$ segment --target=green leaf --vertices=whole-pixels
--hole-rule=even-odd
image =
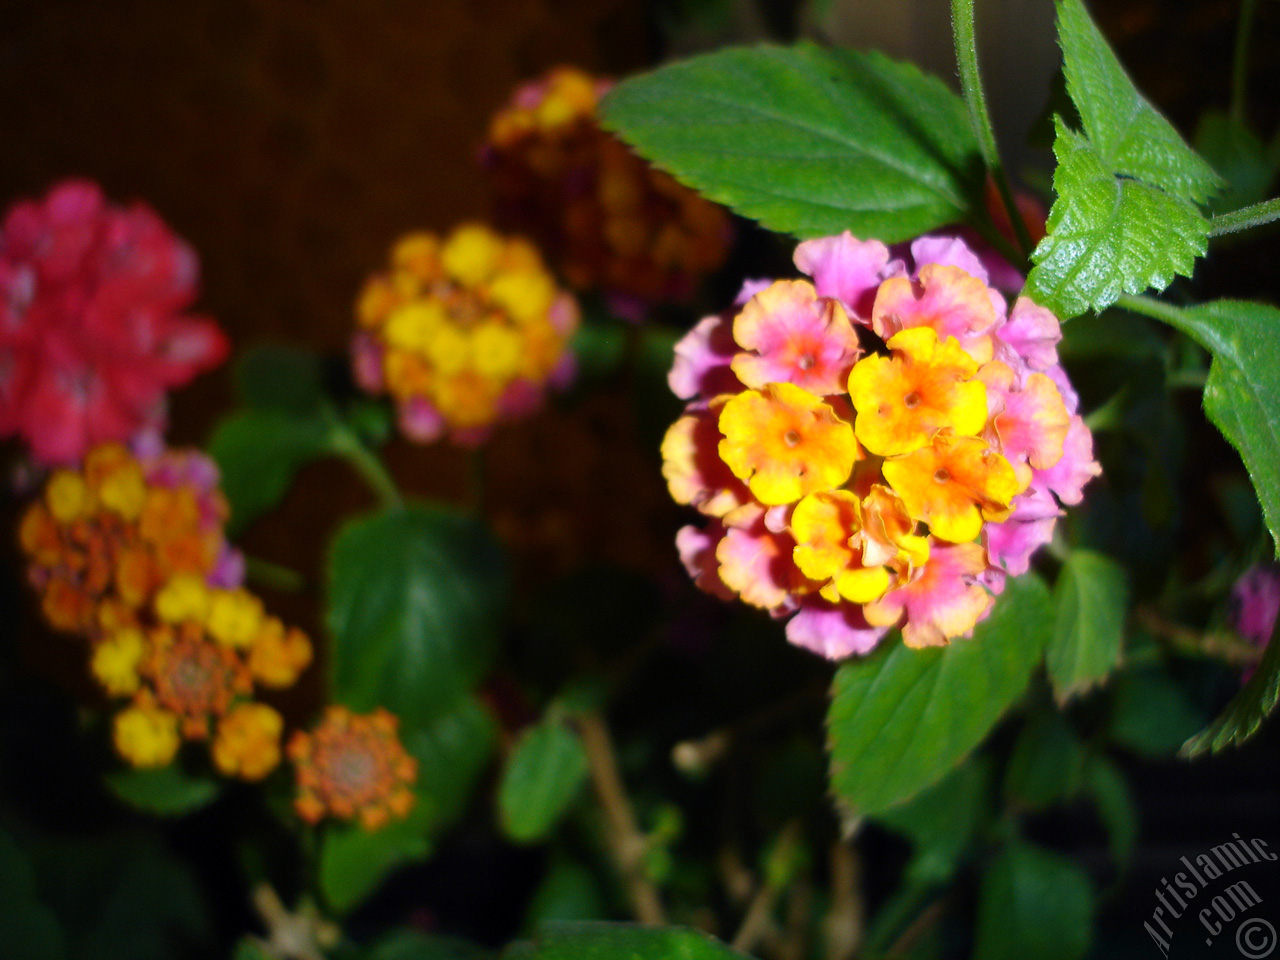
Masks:
[[[106,774],[104,780],[113,794],[127,804],[145,813],[165,817],[179,817],[205,807],[215,799],[221,790],[221,785],[214,777],[195,776],[184,772],[176,762],[165,767],[153,769],[123,769]]]
[[[1007,844],[983,876],[980,893],[974,960],[1080,960],[1089,948],[1094,915],[1094,897],[1088,876],[1071,860],[1027,843],[1017,841]]]
[[[1103,164],[1111,171],[1155,185],[1172,196],[1201,203],[1223,183],[1213,169],[1189,147],[1171,124],[1137,91],[1080,0],[1058,0],[1058,33],[1063,52],[1067,90],[1081,117],[1083,128]]]
[[[418,801],[403,820],[395,820],[378,830],[368,831],[356,824],[332,824],[324,829],[318,875],[320,889],[328,905],[338,913],[345,913],[370,896],[392,870],[409,863],[427,859],[431,850],[431,841],[426,835],[432,816],[430,805]]]
[[[1142,756],[1157,759],[1170,756],[1202,725],[1204,718],[1173,678],[1161,670],[1123,671],[1115,680],[1111,708],[1110,735],[1115,742]]]
[[[1192,203],[1139,180],[1116,175],[1087,139],[1058,121],[1054,150],[1058,163],[1054,173],[1055,200],[1047,222],[1048,233],[1031,255],[1035,264],[1028,278],[1027,295],[1053,309],[1063,321],[1091,309],[1103,310],[1125,293],[1136,293],[1153,286],[1162,290],[1177,275],[1190,276],[1195,260],[1207,249],[1208,222]]]
[[[1181,748],[1181,756],[1194,757],[1207,752],[1218,752],[1226,747],[1242,743],[1254,734],[1280,701],[1280,643],[1277,639],[1278,630],[1274,630],[1260,662],[1248,681],[1223,712],[1207,728],[1188,740]]]
[[[551,921],[579,921],[598,920],[606,916],[608,912],[602,894],[602,885],[599,877],[584,865],[568,858],[559,857],[554,859],[530,900],[524,926],[531,930]]]
[[[1215,214],[1227,212],[1263,201],[1269,197],[1271,184],[1276,180],[1276,166],[1265,145],[1246,125],[1219,111],[1208,111],[1201,116],[1195,137],[1196,148],[1223,177],[1227,186],[1209,205],[1210,212]]]
[[[989,812],[990,802],[991,764],[987,758],[981,756],[963,764],[937,784],[907,802],[874,818],[882,825],[909,838],[914,848],[914,854],[907,871],[907,885],[926,885],[946,882],[954,873],[962,858],[971,846]]]
[[[984,738],[1004,712],[1022,693],[1051,633],[1053,612],[1048,589],[1035,574],[1009,580],[991,615],[976,627],[971,639],[958,638],[945,647],[913,650],[900,643],[886,644],[870,657],[846,662],[836,674],[828,720],[832,784],[838,796],[857,814],[879,814],[941,779]]]
[[[377,941],[364,956],[363,960],[483,960],[490,955],[488,951],[461,938],[428,934],[414,930],[397,930],[389,933]]]
[[[1046,711],[1035,715],[1022,730],[1016,743],[1006,771],[1005,792],[1008,797],[1032,809],[1042,809],[1072,796],[1080,785],[1085,759],[1084,747],[1064,718],[1056,712]]]
[[[1280,309],[1267,305],[1244,301],[1219,300],[1180,310],[1160,303],[1161,318],[1196,339],[1214,355],[1203,399],[1206,414],[1240,454],[1249,473],[1273,538],[1280,545]]]
[[[249,348],[235,366],[234,377],[238,395],[244,405],[261,410],[273,410],[301,417],[317,414],[326,401],[321,358],[312,352],[286,345],[268,344]]]
[[[1068,555],[1055,587],[1056,618],[1054,631],[1046,656],[1048,672],[1058,702],[1063,703],[1106,678],[1118,662],[1123,641],[1129,596],[1126,571],[1119,563],[1103,555],[1089,550],[1075,550]]]
[[[422,727],[401,729],[401,736],[407,751],[418,761],[417,796],[431,811],[430,824],[433,832],[438,832],[455,821],[463,812],[478,779],[485,769],[497,741],[497,724],[491,713],[476,699],[467,697],[456,710]]]
[[[39,897],[35,876],[26,854],[5,830],[0,827],[0,942],[3,946],[5,957],[11,960],[62,960],[66,955],[65,937],[54,913]]]
[[[1085,787],[1097,810],[1098,815],[1109,836],[1111,853],[1120,871],[1126,870],[1131,859],[1138,832],[1138,811],[1134,799],[1123,774],[1115,763],[1105,757],[1098,756],[1090,759],[1085,772]]]
[[[621,82],[603,102],[603,123],[650,161],[701,192],[776,231],[810,238],[847,230],[893,243],[966,218],[982,186],[982,165],[963,102],[939,80],[878,53],[849,53],[802,44],[792,47],[761,46],[731,48],[681,61]]]
[[[522,946],[518,956],[532,960],[746,960],[745,956],[720,943],[702,932],[678,927],[646,927],[627,924],[593,923],[551,923],[542,927],[533,946]]]
[[[349,523],[334,541],[328,572],[328,624],[334,639],[331,668],[333,698],[356,711],[366,711],[380,705],[399,715],[406,727],[418,727],[454,708],[458,700],[488,670],[505,604],[507,581],[505,557],[484,526],[476,519],[440,508],[415,506],[381,511]]]
[[[231,413],[219,423],[209,443],[209,451],[219,466],[222,489],[231,507],[229,529],[234,532],[243,531],[257,518],[277,505],[287,492],[298,469],[328,451],[330,427],[322,417],[299,417],[281,410],[248,408]]]
[[[241,940],[237,945],[233,956],[234,960],[272,960],[271,956],[254,940],[246,938]]]
[[[500,822],[505,833],[513,840],[524,843],[535,842],[547,837],[574,802],[587,778],[588,768],[586,753],[579,737],[559,716],[551,715],[524,733],[507,761],[498,795]]]

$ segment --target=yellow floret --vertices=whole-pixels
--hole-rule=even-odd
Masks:
[[[127,520],[135,520],[140,516],[146,497],[147,490],[140,464],[131,459],[119,464],[103,477],[97,493],[102,505]]]
[[[180,744],[177,715],[146,703],[142,703],[130,707],[117,714],[114,722],[113,739],[117,750],[123,758],[135,767],[155,768],[165,766],[174,758]]]
[[[114,696],[127,696],[136,692],[140,684],[138,669],[144,657],[146,645],[142,632],[136,628],[127,627],[114,632],[96,646],[93,652],[91,663],[92,672],[107,693]]]
[[[447,377],[462,371],[468,364],[471,358],[469,339],[463,332],[453,325],[445,325],[438,330],[426,346],[427,356],[438,375]]]
[[[544,321],[556,294],[556,289],[550,277],[544,271],[520,270],[501,273],[490,285],[489,292],[491,299],[503,308],[514,320],[523,325]]]
[[[522,339],[518,333],[501,322],[487,321],[476,328],[472,335],[473,364],[480,375],[505,382],[513,378],[520,368],[522,359]]]
[[[426,353],[433,338],[449,321],[442,304],[434,300],[416,300],[395,310],[387,320],[384,330],[386,341],[391,346],[411,351]]]
[[[210,616],[211,592],[203,578],[196,574],[181,573],[172,577],[156,595],[155,608],[157,616],[164,622],[174,624],[189,621],[204,625]]]
[[[244,589],[230,590],[216,590],[212,592],[207,627],[209,633],[220,643],[235,648],[244,648],[250,645],[260,629],[264,615],[263,605],[259,599]]]
[[[81,474],[68,470],[57,470],[50,478],[45,489],[45,497],[50,513],[58,523],[65,525],[88,513],[92,505],[92,496]]]
[[[486,282],[493,274],[503,252],[503,240],[490,229],[480,224],[465,224],[455,229],[448,239],[443,250],[442,259],[446,272],[459,283],[468,286],[478,286]]]

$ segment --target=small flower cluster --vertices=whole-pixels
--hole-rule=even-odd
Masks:
[[[255,687],[290,687],[312,659],[311,643],[302,632],[265,613],[261,601],[242,587],[243,559],[226,544],[223,531],[227,510],[213,462],[197,452],[159,449],[136,453],[114,442],[90,449],[81,468],[55,470],[46,482],[41,499],[30,505],[20,524],[20,541],[30,561],[30,580],[42,596],[43,609],[52,626],[88,639],[90,671],[108,696],[130,701],[115,717],[114,739],[121,756],[137,767],[156,767],[171,763],[182,740],[206,740],[216,722],[213,759],[224,775],[259,780],[279,763],[283,721],[272,707],[249,701]]]
[[[198,263],[194,253],[147,207],[139,203],[126,208],[107,203],[97,185],[72,179],[55,186],[43,201],[20,201],[9,210],[0,231],[0,435],[20,434],[42,464],[69,464],[79,460],[91,444],[125,440],[164,421],[164,392],[221,362],[228,349],[224,336],[213,322],[184,314],[196,296]]]
[[[533,237],[576,289],[602,291],[617,298],[618,305],[637,315],[647,303],[687,298],[698,280],[725,262],[732,230],[727,213],[639,159],[621,142],[601,129],[597,121],[597,105],[611,83],[563,66],[518,89],[509,103],[493,117],[483,157],[494,183],[502,221]]]
[[[867,652],[896,624],[910,647],[938,645],[968,633],[988,613],[1007,576],[1026,572],[1033,552],[1050,539],[1062,504],[1079,503],[1087,480],[1098,474],[1090,432],[1077,412],[1078,400],[1056,358],[1061,325],[1051,312],[1022,297],[1009,309],[974,252],[957,238],[923,237],[911,244],[909,265],[878,242],[845,235],[800,243],[794,262],[811,279],[748,283],[734,311],[702,320],[678,345],[669,384],[689,406],[663,440],[664,473],[673,497],[713,518],[705,528],[685,527],[677,538],[682,560],[701,588],[726,598],[735,597],[786,618],[789,641],[834,659]]]
[[[340,705],[329,706],[313,732],[297,731],[289,741],[288,754],[295,767],[299,789],[294,808],[305,821],[315,824],[328,815],[342,819],[358,819],[364,830],[377,830],[392,818],[404,818],[416,801],[412,789],[417,776],[417,764],[400,743],[397,718],[382,708],[361,716]]]
[[[573,375],[573,359],[567,344],[579,321],[576,301],[557,287],[536,249],[524,239],[503,237],[480,224],[458,226],[444,241],[426,232],[406,236],[393,248],[390,272],[369,279],[357,304],[358,331],[353,342],[354,371],[361,386],[372,393],[389,393],[397,403],[401,428],[410,439],[428,443],[447,433],[456,444],[473,445],[484,441],[498,421],[526,416],[541,404],[547,387],[564,387]]]

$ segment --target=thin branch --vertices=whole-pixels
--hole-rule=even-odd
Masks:
[[[865,904],[862,892],[861,862],[858,853],[850,840],[833,844],[830,853],[831,891],[830,911],[824,921],[824,930],[826,938],[826,960],[849,960],[858,953],[865,935]]]
[[[649,842],[639,829],[620,774],[611,738],[604,717],[595,711],[586,711],[576,716],[576,726],[583,743],[595,792],[606,817],[610,850],[631,902],[637,919],[646,924],[663,924],[664,914],[658,890],[646,875],[644,860]]]
[[[1017,208],[1012,190],[999,155],[998,147],[981,80],[976,43],[974,8],[974,0],[951,0],[952,20],[956,54],[963,94],[986,166],[995,183],[1025,259],[1034,247],[1026,225]]]
[[[751,952],[773,923],[772,915],[777,902],[783,891],[767,870],[765,881],[756,892],[749,905],[741,926],[731,943],[732,947],[742,952]],[[801,824],[793,820],[784,827],[780,834],[772,857],[789,859],[797,848],[801,838]]]
[[[1263,647],[1256,646],[1228,631],[1200,632],[1169,620],[1150,607],[1140,606],[1134,610],[1134,618],[1158,640],[1175,652],[1188,655],[1217,659],[1234,666],[1249,666],[1257,663],[1263,655]]]

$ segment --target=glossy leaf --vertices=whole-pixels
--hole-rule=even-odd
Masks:
[[[567,858],[558,858],[553,860],[532,896],[526,913],[525,926],[533,930],[547,922],[582,921],[600,920],[609,914],[604,898],[604,888],[599,877],[585,865]]]
[[[648,927],[626,924],[596,923],[550,923],[541,928],[533,944],[523,945],[514,952],[510,950],[503,956],[510,960],[516,956],[533,960],[656,960],[746,960],[745,956],[699,931],[677,927]]]
[[[1112,856],[1121,871],[1126,870],[1131,859],[1138,832],[1138,811],[1133,795],[1120,769],[1115,763],[1103,756],[1090,758],[1085,774],[1085,789],[1095,806],[1100,820],[1107,831]]]
[[[868,658],[848,661],[837,671],[828,719],[832,784],[838,796],[856,814],[879,814],[939,780],[960,762],[984,737],[1025,688],[1032,669],[1039,660],[1052,630],[1053,611],[1049,592],[1039,577],[1031,575],[1009,580],[990,617],[975,628],[972,638],[954,640],[948,647],[912,650],[899,643],[888,644]]]
[[[1039,809],[1070,798],[1080,786],[1085,760],[1084,746],[1064,718],[1058,713],[1049,711],[1034,715],[1019,734],[1006,771],[1005,794],[1011,801],[1033,809]]]
[[[1035,264],[1028,278],[1028,295],[1053,309],[1063,321],[1091,309],[1102,310],[1126,293],[1138,293],[1150,287],[1162,289],[1177,275],[1189,276],[1196,260],[1207,248],[1208,222],[1192,203],[1143,181],[1116,175],[1088,139],[1066,128],[1059,119],[1054,147],[1058,165],[1054,173],[1055,200],[1047,222],[1048,233],[1031,255]]]
[[[383,706],[400,716],[406,727],[418,727],[451,710],[488,668],[505,604],[507,582],[505,557],[484,526],[475,519],[438,508],[412,506],[374,513],[348,524],[334,541],[328,572],[328,624],[334,639],[331,668],[333,699],[360,712]]]
[[[1207,728],[1188,740],[1181,749],[1182,756],[1193,757],[1208,752],[1216,752],[1230,746],[1242,743],[1254,734],[1280,701],[1280,642],[1276,640],[1278,631],[1274,630],[1262,659],[1248,681],[1223,712]]]
[[[453,823],[463,812],[477,781],[488,764],[497,740],[497,723],[492,714],[476,699],[467,697],[456,710],[418,728],[401,727],[401,736],[407,751],[418,761],[417,795],[430,811],[430,826],[434,833]]]
[[[1169,757],[1202,725],[1204,717],[1173,678],[1162,670],[1148,669],[1140,671],[1124,671],[1115,681],[1111,708],[1110,735],[1115,742],[1142,756],[1154,759]]]
[[[507,762],[498,794],[498,805],[501,825],[508,837],[519,842],[535,842],[548,836],[579,794],[587,778],[588,766],[585,750],[576,732],[557,716],[549,716],[522,735]]]
[[[1048,670],[1057,700],[1064,702],[1106,678],[1118,662],[1123,641],[1129,594],[1126,571],[1116,561],[1093,551],[1075,550],[1068,555],[1055,586],[1056,615],[1054,632],[1046,656]]]
[[[1008,843],[982,877],[973,960],[1080,960],[1089,948],[1095,907],[1093,893],[1088,876],[1072,860],[1022,841]]]
[[[221,790],[221,785],[215,778],[189,775],[175,763],[158,769],[122,769],[106,775],[105,782],[113,794],[127,804],[145,813],[167,817],[181,816],[205,807],[215,799]]]
[[[773,230],[810,238],[846,231],[892,243],[965,218],[982,186],[982,165],[963,103],[939,79],[877,53],[849,53],[802,44],[792,47],[761,46],[731,48],[681,61],[621,82],[603,102],[603,123],[650,161],[701,192]]]
[[[1080,0],[1058,0],[1058,33],[1064,56],[1064,72],[1068,92],[1079,113],[1084,131],[1103,164],[1111,171],[1158,187],[1172,196],[1196,202],[1204,202],[1223,182],[1216,172],[1188,146],[1171,124],[1138,92]]]

